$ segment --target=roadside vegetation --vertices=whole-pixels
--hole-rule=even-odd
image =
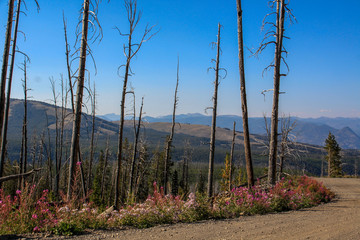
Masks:
[[[0,190],[0,234],[17,234],[43,232],[49,232],[60,235],[71,235],[80,233],[86,229],[98,229],[117,228],[128,226],[139,228],[146,228],[161,224],[172,224],[180,222],[195,222],[200,220],[234,218],[246,215],[264,214],[274,212],[293,210],[315,206],[319,204],[329,202],[335,195],[315,180],[306,176],[283,178],[272,187],[267,188],[258,181],[253,187],[242,187],[234,188],[229,192],[224,192],[210,199],[203,193],[191,193],[186,196],[174,196],[170,194],[165,195],[162,187],[159,188],[155,182],[153,192],[143,203],[128,203],[117,211],[110,208],[106,210],[84,200],[73,198],[66,202],[66,195],[63,202],[53,202],[48,190],[43,190],[40,197],[35,197],[37,186],[26,185],[23,191],[17,190],[15,196],[5,196],[2,190]]]

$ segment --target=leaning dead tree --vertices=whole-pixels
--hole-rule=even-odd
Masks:
[[[237,12],[238,34],[239,61],[240,83],[241,102],[242,112],[243,127],[244,141],[244,148],[246,164],[248,184],[248,186],[252,186],[254,183],[253,168],[251,154],[251,147],[249,134],[248,117],[247,101],[246,92],[245,76],[244,65],[244,51],[243,36],[242,17],[242,13],[241,0],[237,0]]]
[[[218,27],[217,42],[212,44],[217,47],[217,54],[215,62],[215,68],[210,68],[214,70],[215,70],[214,92],[213,99],[212,97],[213,102],[212,113],[212,123],[211,128],[210,147],[209,160],[208,179],[208,183],[207,194],[209,198],[213,196],[213,182],[214,162],[215,150],[216,128],[217,106],[218,97],[219,75],[219,71],[222,70],[219,66],[220,66],[220,56],[221,52],[220,45],[221,35],[220,37],[221,31],[221,26],[219,22]]]
[[[275,184],[276,178],[276,166],[278,142],[278,123],[279,105],[280,83],[280,78],[288,74],[281,73],[281,64],[283,63],[288,68],[284,58],[283,53],[287,54],[287,52],[283,45],[283,38],[289,38],[283,35],[285,30],[284,25],[285,19],[288,18],[291,22],[295,19],[291,11],[288,6],[289,1],[283,0],[272,0],[268,3],[273,11],[265,16],[263,23],[263,28],[270,26],[269,29],[265,34],[264,38],[256,53],[259,54],[270,45],[275,44],[275,52],[274,61],[270,65],[266,67],[264,71],[273,68],[274,70],[274,88],[272,89],[273,93],[273,103],[271,119],[270,138],[269,155],[268,178],[268,184]],[[275,16],[275,21],[268,20],[270,16]]]
[[[79,145],[81,122],[81,118],[83,101],[84,86],[86,66],[86,59],[89,54],[92,57],[91,51],[89,47],[88,41],[89,23],[94,33],[89,38],[95,41],[100,37],[101,41],[102,34],[102,30],[99,23],[98,18],[97,20],[98,1],[84,0],[83,7],[81,11],[82,16],[81,25],[81,31],[79,30],[77,34],[77,38],[81,36],[80,44],[79,65],[77,72],[77,85],[76,100],[74,106],[74,112],[72,134],[70,153],[69,170],[67,192],[67,199],[69,200],[71,197],[74,178],[75,165],[78,160],[81,162],[80,146]],[[84,177],[83,172],[82,165],[80,164],[82,184],[83,191],[85,196],[85,192]],[[90,11],[90,4],[93,7]]]
[[[119,72],[122,67],[125,67],[125,71],[123,83],[123,87],[120,106],[120,114],[119,133],[118,137],[117,160],[116,175],[115,179],[114,194],[114,205],[117,210],[119,206],[120,184],[123,149],[123,133],[125,114],[125,102],[127,91],[127,86],[129,78],[132,74],[131,67],[131,62],[133,58],[138,52],[141,48],[143,43],[151,39],[156,33],[152,34],[151,32],[154,26],[151,27],[147,26],[146,27],[139,42],[135,43],[134,38],[135,31],[138,24],[141,19],[142,13],[137,8],[137,0],[125,0],[125,7],[127,12],[127,16],[129,25],[129,32],[125,34],[121,32],[119,28],[116,28],[121,36],[124,36],[128,38],[128,42],[123,47],[124,54],[126,58],[126,64],[120,66],[118,70]]]
[[[0,177],[4,176],[3,175],[5,158],[6,147],[7,141],[7,131],[9,114],[11,89],[15,59],[16,47],[19,21],[19,17],[21,12],[21,0],[18,0],[15,21],[15,25],[12,48],[10,64],[9,75],[7,86],[7,90],[6,99],[5,109],[3,119],[3,125],[1,131],[2,131],[1,136],[1,145],[0,166]],[[1,106],[0,108],[2,108],[5,106]],[[1,187],[1,181],[0,183],[0,189]]]
[[[165,149],[164,166],[163,183],[164,193],[167,194],[168,186],[167,188],[168,182],[169,171],[170,159],[170,152],[174,135],[175,125],[176,109],[178,102],[178,96],[177,98],[179,79],[179,59],[178,57],[177,70],[177,78],[174,96],[174,100],[172,118],[172,123],[171,127],[170,134],[167,139],[166,147]]]
[[[1,135],[1,131],[3,126],[5,107],[5,95],[6,83],[8,66],[9,52],[10,54],[11,38],[12,28],[13,18],[14,4],[14,0],[9,0],[8,7],[8,15],[6,31],[4,48],[3,57],[2,69],[1,76],[0,97],[0,137]],[[3,163],[1,163],[0,172],[0,178],[2,175],[2,167]]]

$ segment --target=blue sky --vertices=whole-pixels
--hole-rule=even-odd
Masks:
[[[135,89],[138,104],[142,96],[145,96],[144,110],[147,115],[154,116],[171,114],[173,95],[176,79],[177,56],[180,55],[180,77],[178,113],[204,113],[204,109],[212,105],[211,101],[213,89],[214,72],[207,72],[216,53],[209,44],[216,40],[217,24],[222,23],[222,46],[221,67],[226,68],[228,72],[227,78],[222,81],[219,88],[219,114],[241,114],[239,88],[236,7],[235,0],[222,1],[212,0],[152,0],[138,0],[138,4],[144,14],[137,30],[140,35],[146,24],[155,25],[160,32],[142,47],[132,66],[135,75],[131,77],[131,86]],[[287,60],[290,67],[290,74],[281,81],[281,90],[287,92],[280,97],[281,113],[302,117],[360,117],[360,15],[358,11],[360,4],[358,0],[337,1],[331,0],[312,1],[308,0],[297,1],[293,0],[290,5],[298,21],[298,24],[287,25],[286,34],[292,39],[284,41],[289,54]],[[62,16],[63,10],[67,19],[70,42],[74,42],[74,34],[82,4],[82,0],[39,0],[41,9],[38,14],[33,0],[27,0],[27,16],[22,15],[20,21],[20,29],[26,33],[26,39],[19,37],[19,48],[30,56],[31,62],[28,68],[30,93],[33,99],[50,102],[51,96],[49,77],[59,78],[61,72],[66,76]],[[126,61],[121,49],[126,40],[114,30],[115,25],[123,31],[127,30],[127,20],[123,2],[119,0],[101,1],[98,17],[102,26],[104,36],[102,41],[91,45],[98,69],[96,76],[89,60],[88,65],[91,72],[91,80],[96,82],[98,104],[97,109],[98,114],[119,113],[122,81],[117,75],[117,68]],[[250,116],[260,116],[264,113],[271,114],[272,97],[270,92],[265,98],[260,91],[273,88],[272,71],[262,76],[262,70],[272,61],[274,49],[270,48],[258,57],[253,57],[246,49],[245,66]],[[244,23],[244,39],[247,49],[257,49],[265,32],[261,32],[262,19],[270,11],[266,0],[243,0]],[[0,0],[0,46],[4,45],[7,4],[8,0]],[[21,80],[22,72],[16,68],[12,97],[22,98]],[[18,54],[15,62],[20,63],[24,58]]]

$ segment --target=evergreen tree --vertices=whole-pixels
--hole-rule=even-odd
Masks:
[[[334,135],[329,132],[328,138],[325,141],[325,145],[324,149],[327,151],[327,156],[325,157],[328,163],[328,176],[331,177],[338,177],[342,176],[341,162],[341,158],[340,153],[341,149],[338,144],[336,140]]]

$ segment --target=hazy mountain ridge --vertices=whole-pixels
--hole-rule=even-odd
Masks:
[[[360,149],[360,118],[328,118],[324,117],[316,118],[303,118],[293,117],[292,120],[296,122],[296,126],[293,132],[298,142],[306,143],[316,145],[323,146],[326,138],[330,132],[334,134],[340,146],[345,149]],[[208,116],[197,113],[191,114],[181,114],[176,116],[176,122],[183,124],[211,125],[211,116]],[[242,119],[240,116],[232,115],[220,115],[217,119],[217,126],[223,128],[232,129],[234,120],[237,123],[236,128],[237,131],[243,131],[242,124]],[[266,134],[264,118],[260,117],[256,117],[254,118],[249,118],[250,133],[255,134]],[[171,122],[172,118],[171,114],[166,116],[156,117],[147,116],[143,118],[145,122],[153,123],[156,122]],[[98,116],[104,119],[107,115],[102,116]],[[117,115],[111,114],[115,119]],[[268,119],[268,123],[270,123],[270,119]]]

